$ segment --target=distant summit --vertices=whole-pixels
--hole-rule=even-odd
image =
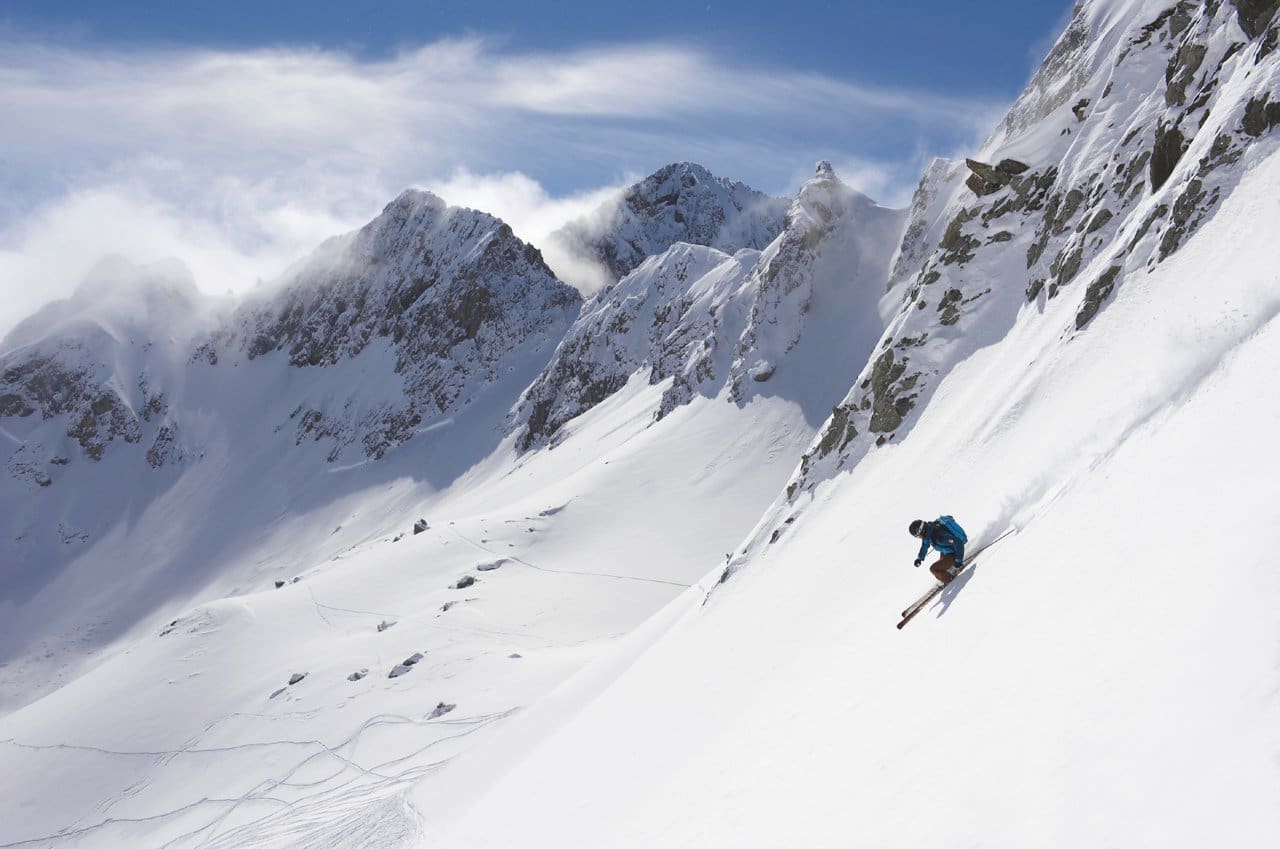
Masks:
[[[637,268],[647,257],[660,254],[678,242],[712,247],[731,254],[743,248],[763,249],[781,232],[789,202],[760,192],[740,182],[719,177],[696,163],[678,162],[666,166],[624,191],[617,199],[554,232],[550,238],[564,252],[599,264],[613,283]]]

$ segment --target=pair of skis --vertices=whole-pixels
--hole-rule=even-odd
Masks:
[[[902,613],[902,618],[896,627],[900,630],[935,598],[940,594],[947,584],[939,583],[905,609]],[[977,556],[990,547],[1014,532],[1017,528],[1010,528],[994,540],[981,546],[970,556],[965,564],[955,574],[952,580],[966,569],[973,565],[976,561]]]

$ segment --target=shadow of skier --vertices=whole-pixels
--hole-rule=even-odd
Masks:
[[[934,605],[938,610],[936,619],[942,617],[948,610],[958,594],[968,583],[979,566],[976,564],[963,570],[939,595]]]

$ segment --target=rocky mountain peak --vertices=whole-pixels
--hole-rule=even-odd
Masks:
[[[602,290],[589,301],[550,365],[528,390],[516,415],[522,449],[556,438],[561,426],[624,387],[635,374],[643,374],[650,384],[666,384],[653,415],[658,420],[701,395],[743,404],[755,393],[784,394],[808,409],[824,412],[852,379],[844,364],[857,361],[881,331],[876,303],[882,291],[889,258],[901,238],[902,212],[882,208],[841,181],[828,163],[822,163],[791,203],[781,232],[763,251],[743,249],[732,255],[709,247],[678,243],[645,261],[615,285]],[[842,365],[817,364],[825,356]]]
[[[659,254],[677,242],[710,246],[728,253],[744,248],[762,249],[779,233],[783,225],[787,201],[763,194],[742,183],[717,176],[699,164],[678,161],[665,166],[622,192],[617,198],[553,234],[550,238],[566,253],[601,265],[610,281],[619,280],[651,255]]]
[[[873,356],[806,459],[789,492],[808,487],[821,460],[826,471],[856,463],[863,452],[904,436],[949,370],[987,339],[1002,338],[1016,322],[1057,321],[1064,341],[1086,333],[1128,279],[1141,278],[1180,250],[1217,209],[1280,126],[1280,107],[1273,102],[1280,61],[1276,3],[1092,2],[1077,4],[1071,20],[1034,77],[987,142],[962,164],[930,169],[922,181],[893,277],[902,294],[901,307]]]

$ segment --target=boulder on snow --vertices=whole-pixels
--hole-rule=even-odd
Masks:
[[[384,620],[377,625],[377,631],[382,632],[392,627],[397,623],[393,621]]]
[[[368,672],[368,668],[363,668],[350,674],[347,678],[347,680],[353,682],[358,681],[367,676]]]
[[[282,588],[286,585],[286,581],[278,579],[274,581],[274,585],[276,589]]]
[[[407,658],[401,663],[393,667],[389,673],[388,677],[393,679],[405,674],[425,656],[420,652],[418,652]]]
[[[498,569],[507,562],[506,558],[499,558],[499,559],[492,561],[479,564],[476,567],[477,571],[484,572],[496,570]]]
[[[413,534],[416,535],[421,533],[429,529],[429,525],[425,519],[420,519],[413,525]]]
[[[1010,184],[1012,178],[1028,170],[1028,165],[1012,158],[1001,159],[995,166],[975,160],[966,158],[965,163],[972,173],[965,183],[978,196],[990,195]]]
[[[440,702],[427,718],[430,719],[434,719],[444,715],[450,712],[456,708],[456,704],[447,704],[443,702]]]
[[[459,579],[455,584],[450,587],[453,589],[463,589],[471,586],[475,584],[477,579],[469,574]]]
[[[307,677],[307,673],[303,672],[295,673],[291,675],[288,681],[289,686],[295,685]]]

